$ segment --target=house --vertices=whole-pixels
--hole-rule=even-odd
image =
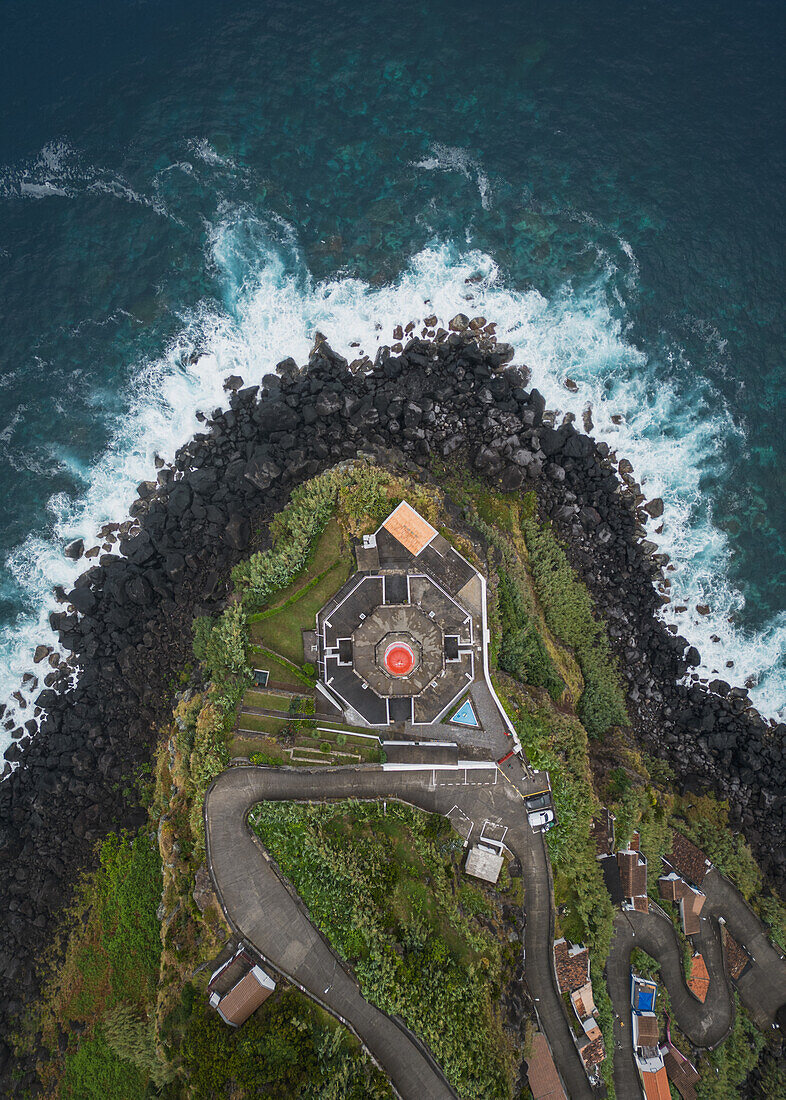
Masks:
[[[646,1100],[671,1100],[667,1074],[663,1056],[659,1047],[659,1028],[657,1018],[653,1012],[632,1012],[632,1038],[635,1058],[642,1083]]]
[[[670,1100],[669,1086],[663,1058],[659,1045],[659,1026],[654,1007],[658,988],[654,982],[631,973],[632,1039],[635,1059],[642,1083],[646,1100]]]
[[[723,938],[727,969],[731,978],[736,981],[748,970],[751,960],[747,952],[731,935],[725,927]]]
[[[623,907],[643,912],[649,912],[649,902],[647,896],[647,859],[640,851],[638,830],[633,835],[628,848],[618,851],[616,856],[618,865],[623,898]]]
[[[699,890],[693,888],[673,871],[667,875],[661,876],[658,881],[660,897],[678,904],[683,931],[687,937],[698,933],[700,929],[700,921],[699,917],[705,901],[705,895]]]
[[[597,1029],[598,1033],[593,1039],[588,1036],[578,1042],[580,1056],[586,1072],[592,1081],[597,1081],[599,1077],[598,1069],[605,1059],[605,1045],[599,1029]]]
[[[631,973],[631,1003],[633,1011],[637,1013],[653,1013],[657,992],[657,986],[655,982]]]
[[[534,1100],[567,1100],[567,1095],[560,1079],[545,1035],[541,1032],[536,1032],[532,1038],[532,1048],[528,1061],[527,1075],[530,1090]]]
[[[227,1024],[236,1028],[246,1021],[253,1013],[275,990],[276,983],[254,960],[245,948],[241,946],[232,957],[212,974],[207,989],[210,1004]]]
[[[502,854],[496,849],[485,844],[476,844],[469,851],[464,868],[468,874],[492,884],[497,882],[504,860]]]
[[[668,1078],[675,1086],[684,1100],[696,1100],[696,1086],[700,1080],[700,1076],[695,1068],[681,1052],[670,1042],[660,1048]]]
[[[590,981],[589,964],[589,953],[586,947],[570,944],[563,938],[554,943],[554,962],[558,985],[560,993],[570,993],[587,985]]]
[[[598,1076],[597,1068],[605,1058],[605,1047],[601,1030],[597,1022],[597,1009],[595,1005],[590,978],[589,955],[587,948],[577,945],[570,945],[564,938],[554,943],[554,962],[559,990],[569,1002],[580,1025],[580,1031],[573,1027],[574,1038],[588,1076],[593,1082]]]
[[[691,960],[691,972],[687,983],[689,988],[696,998],[703,1003],[706,999],[709,985],[709,976],[705,962],[701,953],[695,952]]]
[[[667,869],[667,873],[673,872],[695,887],[700,888],[706,875],[713,865],[699,848],[677,831],[672,833],[672,845],[670,853],[661,858]]]

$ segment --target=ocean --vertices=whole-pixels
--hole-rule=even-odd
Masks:
[[[786,438],[781,421],[784,404],[784,8],[773,3],[516,3],[486,9],[463,2],[188,3],[5,1],[0,87],[0,699],[17,689],[39,641],[49,641],[54,584],[69,586],[82,567],[61,554],[66,541],[81,536],[92,546],[101,523],[124,518],[138,483],[198,428],[196,413],[224,403],[223,378],[237,372],[251,385],[286,355],[304,361],[317,328],[349,358],[392,341],[393,326],[433,314],[483,314],[516,349],[551,408],[592,417],[593,433],[631,461],[648,497],[662,496],[666,510],[649,535],[672,559],[670,603],[663,613],[703,653],[702,673],[752,685],[752,700],[770,718],[786,713]]]

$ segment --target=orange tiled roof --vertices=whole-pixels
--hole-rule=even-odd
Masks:
[[[642,1073],[642,1078],[646,1100],[671,1100],[671,1097],[666,1070],[662,1067],[654,1073]]]
[[[549,1046],[544,1034],[539,1032],[532,1037],[532,1051],[528,1060],[528,1081],[534,1100],[568,1100],[557,1072]]]
[[[411,553],[416,556],[429,544],[438,532],[406,502],[402,501],[381,525]]]
[[[702,1003],[706,1000],[709,984],[709,977],[706,964],[701,953],[697,953],[692,956],[691,965],[691,972],[687,983],[689,988]]]
[[[589,955],[586,948],[582,948],[573,954],[569,954],[568,942],[563,939],[554,943],[554,954],[555,968],[560,992],[569,992],[579,989],[585,985],[589,979]]]

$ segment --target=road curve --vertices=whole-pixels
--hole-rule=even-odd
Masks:
[[[336,798],[357,796],[353,785],[339,774],[239,767],[220,775],[208,790],[205,802],[206,848],[207,863],[220,903],[232,927],[258,950],[261,956],[276,970],[349,1025],[390,1078],[398,1093],[406,1100],[433,1097],[437,1100],[454,1100],[455,1095],[434,1060],[412,1034],[363,998],[355,981],[305,913],[304,909],[273,869],[266,854],[247,825],[248,812],[255,803],[270,799]]]
[[[631,1043],[630,954],[637,946],[659,962],[661,980],[668,992],[674,1020],[692,1044],[700,1048],[714,1048],[727,1037],[734,1023],[734,1008],[724,964],[719,918],[723,918],[733,937],[746,947],[753,960],[750,969],[736,984],[741,999],[759,1027],[766,1030],[772,1025],[778,1007],[786,1001],[786,962],[768,940],[762,924],[733,885],[714,868],[702,883],[706,896],[699,932],[692,940],[707,965],[709,983],[706,1000],[703,1004],[689,990],[685,981],[681,947],[671,921],[656,910],[645,913],[626,911],[615,914],[615,931],[606,968],[606,979],[615,1014],[614,1082],[618,1097],[640,1095],[640,1086]]]
[[[507,824],[506,845],[522,864],[526,913],[526,980],[571,1100],[591,1100],[593,1094],[576,1049],[557,988],[552,963],[553,911],[547,852],[542,837],[531,834],[518,793],[499,778],[495,766],[480,772],[443,771],[391,772],[374,765],[323,769],[235,767],[217,777],[205,795],[206,861],[219,899],[231,925],[259,951],[269,964],[348,1024],[389,1076],[398,1093],[407,1100],[429,1100],[455,1096],[433,1058],[413,1034],[364,1000],[353,977],[312,923],[296,893],[279,876],[246,823],[251,806],[265,800],[320,801],[345,798],[364,799],[390,798],[445,815],[457,805],[481,828],[485,819]]]

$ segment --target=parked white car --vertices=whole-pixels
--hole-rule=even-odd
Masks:
[[[528,813],[528,820],[533,831],[546,831],[554,822],[554,812],[550,809],[533,810]]]

